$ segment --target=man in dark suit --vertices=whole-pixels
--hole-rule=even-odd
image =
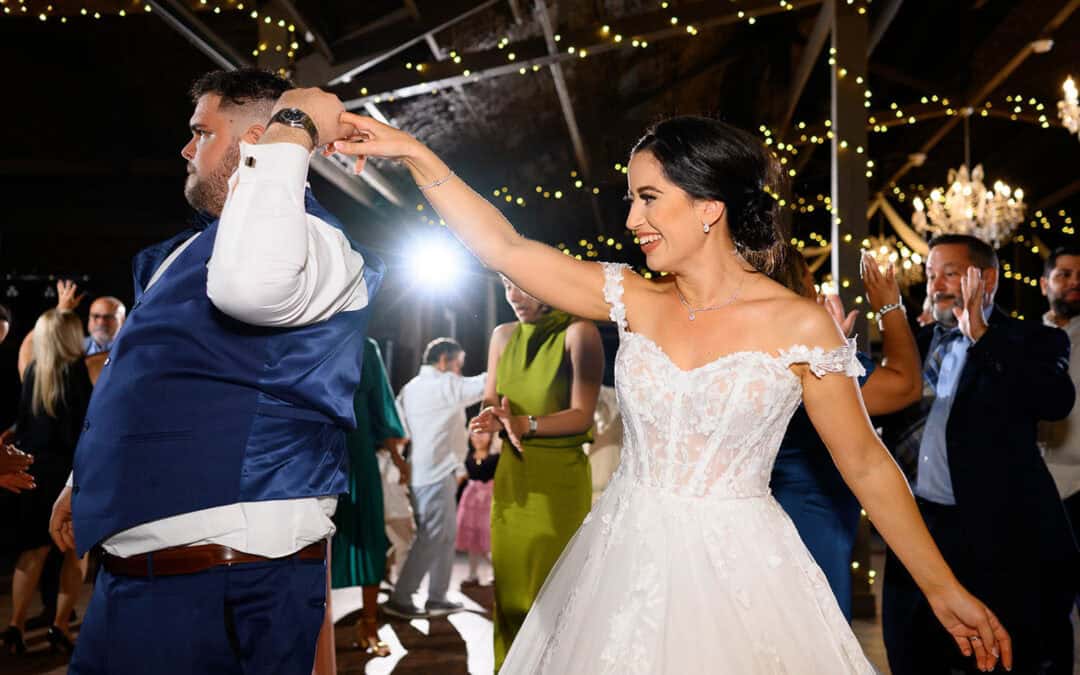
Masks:
[[[1069,343],[1065,333],[1036,323],[1011,319],[992,305],[998,279],[998,257],[989,245],[971,236],[945,235],[932,240],[927,261],[927,287],[935,322],[921,331],[917,339],[924,359],[924,395],[893,428],[893,449],[907,461],[915,497],[932,536],[962,584],[988,603],[1012,636],[1015,656],[1014,673],[1043,674],[1071,673],[1071,664],[1055,664],[1049,637],[1058,623],[1069,619],[1072,571],[1080,562],[1057,491],[1036,445],[1036,423],[1066,417],[1076,397],[1068,371]],[[970,672],[974,667],[964,662],[951,637],[934,621],[931,607],[904,568],[889,551],[884,580],[883,629],[890,667],[894,675],[931,675]]]

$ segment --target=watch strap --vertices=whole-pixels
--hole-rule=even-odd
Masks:
[[[302,129],[306,131],[311,139],[314,148],[319,146],[319,140],[318,129],[311,117],[305,112],[298,108],[283,108],[273,115],[270,120],[268,126],[277,123],[294,128]]]

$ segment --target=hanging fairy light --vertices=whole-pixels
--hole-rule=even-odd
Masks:
[[[1078,103],[1078,90],[1072,78],[1068,77],[1063,85],[1064,99],[1058,102],[1058,106],[1059,116],[1063,124],[1071,133],[1076,134],[1080,137],[1080,103]]]

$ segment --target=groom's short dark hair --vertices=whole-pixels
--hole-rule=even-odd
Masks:
[[[295,87],[290,81],[271,72],[256,68],[242,68],[233,71],[218,70],[205,73],[194,82],[189,92],[192,102],[197,104],[199,99],[205,94],[218,94],[224,105],[243,106],[253,103],[257,103],[271,107],[284,92]]]

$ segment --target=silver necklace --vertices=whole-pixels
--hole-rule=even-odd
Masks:
[[[689,320],[694,321],[698,312],[705,312],[717,310],[725,307],[731,304],[737,300],[742,289],[745,280],[745,276],[740,282],[734,293],[725,301],[719,304],[705,307],[695,308],[691,306],[682,294],[677,285],[675,287],[676,293],[680,301],[687,310],[689,314]]]

